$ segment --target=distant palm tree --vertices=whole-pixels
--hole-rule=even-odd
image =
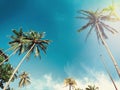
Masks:
[[[30,79],[28,75],[28,73],[24,72],[19,76],[20,78],[19,87],[25,86],[29,84],[30,84]]]
[[[19,63],[18,65],[11,76],[9,80],[6,84],[6,85],[3,90],[5,90],[5,89],[10,83],[12,78],[18,69],[26,58],[30,56],[31,53],[35,52],[35,56],[40,56],[38,57],[42,56],[40,54],[40,50],[42,50],[45,54],[46,52],[46,50],[48,45],[50,41],[51,40],[43,40],[44,36],[44,33],[39,33],[34,31],[30,31],[30,32],[20,34],[22,33],[20,32],[15,34],[18,36],[22,36],[18,38],[20,39],[16,38],[13,37],[15,36],[12,36],[13,40],[14,41],[12,41],[8,44],[12,44],[12,46],[17,44],[18,46],[20,43],[19,54],[25,53],[23,52],[28,51]]]
[[[108,69],[104,59],[102,55],[100,55],[102,61],[106,71],[108,74],[115,88],[115,90],[118,90],[116,85],[110,73],[109,69]]]
[[[76,87],[74,86],[77,85],[75,80],[71,78],[66,78],[64,81],[65,86],[69,86],[69,90],[73,90],[71,89]]]
[[[84,89],[76,88],[74,89],[77,90],[82,90]]]
[[[95,86],[88,85],[88,87],[84,90],[99,90],[99,88],[94,85]]]
[[[116,8],[117,10],[117,6],[114,4],[114,0],[112,0],[112,5],[109,6],[103,9],[102,12],[108,13],[108,16],[105,18],[107,18],[113,21],[119,21],[120,20],[120,16],[118,14]],[[110,19],[111,17],[116,17],[111,19]]]
[[[90,35],[92,30],[93,30],[97,33],[96,34],[99,42],[100,39],[102,43],[105,47],[114,65],[119,76],[120,78],[120,70],[118,65],[113,55],[112,54],[111,50],[109,49],[108,45],[105,40],[105,39],[109,38],[108,37],[105,32],[105,30],[111,32],[113,34],[117,33],[117,31],[115,29],[108,25],[104,23],[105,18],[103,18],[107,16],[102,15],[101,12],[95,11],[97,12],[90,11],[81,10],[79,13],[83,15],[81,18],[81,16],[76,18],[88,20],[87,24],[81,27],[78,31],[79,32],[80,32],[89,27],[90,27],[90,29],[87,35],[86,39],[86,41],[89,35]]]

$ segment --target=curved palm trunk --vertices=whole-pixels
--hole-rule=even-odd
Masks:
[[[0,66],[8,59],[13,55],[15,54],[18,49],[17,49],[5,59],[0,63]],[[6,52],[13,48],[14,46],[10,48],[5,51],[4,53],[0,54],[1,57],[5,52]],[[16,48],[20,46],[20,43],[19,45],[14,48]]]
[[[69,85],[69,90],[71,90],[71,85]]]
[[[9,48],[6,50],[1,54],[0,55],[1,56],[12,48],[13,47]]]
[[[35,42],[33,45],[27,53],[22,59],[19,63],[15,70],[13,72],[9,80],[6,84],[4,88],[3,89],[3,90],[7,90],[6,89],[10,83],[14,75],[17,71],[23,62],[31,51],[35,45]]]
[[[98,24],[96,24],[96,26],[98,30],[100,37],[101,40],[107,51],[113,63],[119,77],[120,79],[120,70],[118,65],[113,55],[112,54],[111,50],[110,50],[108,45],[104,39],[100,31]]]
[[[5,59],[0,63],[0,66],[7,60],[13,55],[15,54],[18,49],[16,50]]]
[[[115,90],[118,90],[116,85],[108,69],[106,65],[103,57],[102,56],[101,54],[101,59],[104,65],[105,69],[107,72],[115,88]]]

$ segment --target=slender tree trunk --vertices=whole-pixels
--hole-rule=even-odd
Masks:
[[[3,89],[3,90],[7,90],[6,89],[10,83],[14,75],[18,70],[21,65],[26,58],[27,56],[31,51],[35,45],[35,42],[31,48],[27,53],[22,59],[19,63],[15,70],[13,72],[9,80],[6,84],[4,88]]]
[[[5,59],[1,62],[0,61],[0,66],[7,60],[13,55],[15,54],[18,49],[16,50]]]
[[[100,31],[98,24],[96,24],[100,37],[101,40],[107,51],[113,63],[119,77],[120,79],[120,70],[118,65],[117,62],[112,54],[111,50],[110,50],[108,45],[104,39]]]
[[[9,48],[6,50],[1,54],[0,55],[1,56],[12,48],[13,47]]]
[[[69,85],[69,90],[71,90],[71,85]]]
[[[103,57],[102,56],[101,54],[101,59],[104,65],[105,69],[107,72],[115,88],[115,90],[118,90],[116,85],[108,69],[106,65]]]
[[[18,49],[17,49],[5,59],[1,62],[0,61],[0,66],[8,59],[14,54],[15,54]],[[4,53],[0,54],[1,57],[5,52],[6,52],[13,48],[14,48],[14,46],[10,48],[5,51]],[[20,46],[20,43],[17,47],[16,45],[15,48],[16,48]]]

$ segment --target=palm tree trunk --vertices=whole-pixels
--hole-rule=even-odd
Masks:
[[[106,65],[103,57],[102,56],[101,54],[101,59],[104,65],[105,69],[107,72],[115,88],[115,90],[118,90],[116,85],[108,69]]]
[[[18,49],[17,49],[5,59],[1,62],[0,61],[0,66],[7,60],[13,55],[15,54]]]
[[[69,85],[69,90],[71,90],[71,85]]]
[[[0,63],[0,66],[8,59],[13,55],[15,54],[18,49],[17,49],[4,60]],[[14,46],[12,47],[7,49],[4,53],[0,54],[1,57],[5,52],[6,52],[13,48],[14,48]],[[15,48],[16,48],[20,46],[20,43],[17,47],[16,45]]]
[[[108,45],[104,39],[100,31],[98,24],[96,24],[100,37],[101,40],[107,51],[113,63],[119,77],[120,79],[120,70],[118,65],[117,62],[112,54],[111,50],[110,50]]]
[[[9,48],[6,50],[1,54],[0,55],[1,56],[12,48],[13,47]]]
[[[3,89],[3,90],[7,90],[6,89],[10,83],[14,75],[17,71],[23,62],[31,51],[35,45],[35,42],[33,45],[27,53],[21,60],[14,71],[13,72],[9,80],[6,84],[4,88]]]

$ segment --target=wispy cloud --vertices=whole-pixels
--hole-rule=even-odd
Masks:
[[[63,81],[58,80],[60,79],[53,79],[53,78],[52,74],[47,74],[43,76],[38,79],[36,79],[32,77],[31,78],[31,85],[30,85],[26,87],[27,89],[28,90],[67,90],[67,87],[64,87],[63,82]],[[96,76],[96,79],[92,79],[88,77],[79,78],[73,77],[76,81],[77,83],[77,87],[82,88],[80,89],[84,89],[89,85],[94,85],[98,86],[100,90],[115,90],[115,89],[112,83],[107,75],[106,75],[102,72],[95,72],[94,70],[94,76]],[[120,81],[115,81],[118,88],[118,90],[120,90],[120,84],[119,86]],[[23,90],[27,90],[25,89],[23,88]]]
[[[52,74],[47,74],[43,76],[38,79],[36,79],[32,77],[31,78],[31,85],[30,85],[26,87],[27,89],[28,90],[66,90],[64,87],[63,82],[59,82],[59,80],[57,79],[54,80],[52,76]],[[24,88],[22,89],[24,90]]]
[[[102,72],[94,72],[94,76],[96,76],[96,79],[91,79],[87,77],[85,77],[81,79],[76,79],[77,83],[78,83],[78,87],[85,89],[88,85],[94,85],[98,86],[100,90],[115,90],[115,89],[111,81],[107,75],[106,75]],[[119,85],[120,81],[115,81],[116,84],[118,88],[118,90],[120,90],[120,86]]]

